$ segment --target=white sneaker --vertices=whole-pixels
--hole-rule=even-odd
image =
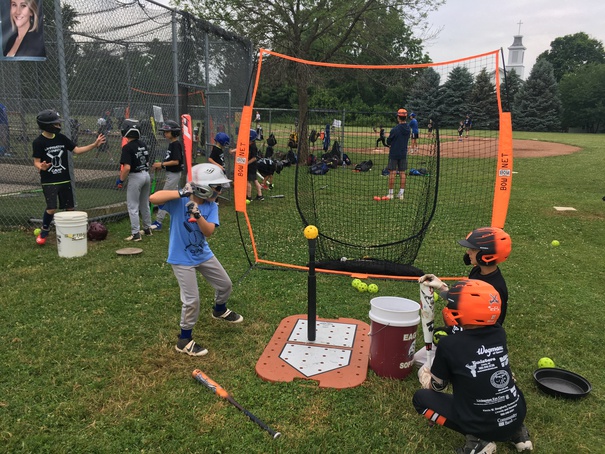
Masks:
[[[404,195],[405,194],[402,193],[398,194],[398,198],[399,200],[403,200],[404,199]]]

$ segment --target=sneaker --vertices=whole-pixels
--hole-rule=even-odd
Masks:
[[[152,231],[151,226],[150,228],[144,229],[140,231],[140,234],[144,234],[146,236],[152,236]]]
[[[384,200],[392,200],[393,198],[393,194],[389,194],[387,195],[382,197],[381,199]]]
[[[399,200],[403,200],[404,199],[404,195],[405,194],[402,193],[398,194],[398,198]]]
[[[264,201],[264,196],[260,195],[259,195],[254,199],[257,201]]]
[[[208,350],[202,347],[190,338],[183,339],[179,337],[179,339],[175,347],[178,352],[184,353],[191,356],[203,356],[207,354]]]
[[[141,237],[140,233],[135,233],[125,238],[125,241],[130,241],[137,242],[141,241]]]
[[[36,243],[39,245],[45,245],[46,241],[46,237],[42,237],[40,233],[36,238]]]
[[[215,319],[220,320],[224,320],[231,323],[239,323],[243,321],[243,317],[240,315],[228,309],[227,308],[224,312],[220,313],[214,310],[213,309],[212,317]]]
[[[274,187],[274,186],[271,182],[268,186],[271,191]]]
[[[162,227],[162,223],[155,221],[150,227],[152,230],[161,231]]]
[[[465,445],[461,448],[456,449],[457,454],[491,454],[495,453],[497,448],[496,443],[483,440],[476,437],[472,435],[466,435],[466,441]]]
[[[530,435],[527,428],[523,424],[515,434],[511,437],[510,442],[514,444],[518,452],[529,451],[533,451],[533,444],[531,440]]]

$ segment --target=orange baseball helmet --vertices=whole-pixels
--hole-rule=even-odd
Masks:
[[[407,117],[407,110],[402,108],[398,110],[397,115],[399,117]]]
[[[477,259],[478,265],[492,265],[504,262],[510,255],[512,248],[512,244],[510,236],[503,230],[495,227],[484,227],[476,229],[469,233],[465,239],[457,241],[459,244],[470,249],[478,249]]]
[[[483,281],[472,279],[467,279],[456,282],[447,292],[442,292],[442,296],[447,301],[447,305],[442,311],[444,321],[448,326],[471,325],[492,325],[496,323],[501,313],[501,300],[499,294],[492,285]]]

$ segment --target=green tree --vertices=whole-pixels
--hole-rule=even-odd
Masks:
[[[441,108],[441,116],[437,118],[439,127],[457,127],[460,120],[464,119],[467,114],[470,113],[470,94],[473,88],[474,81],[473,76],[468,69],[462,66],[457,66],[450,72],[446,81],[442,87],[439,101]]]
[[[469,95],[469,111],[472,115],[474,129],[497,129],[499,124],[499,113],[495,87],[491,80],[490,76],[484,67],[477,75]]]
[[[557,83],[555,78],[552,64],[544,59],[536,62],[533,67],[527,80],[514,98],[513,125],[515,130],[549,132],[561,131],[561,102]]]
[[[543,59],[549,62],[553,65],[555,78],[558,83],[565,74],[572,73],[581,66],[592,63],[605,63],[605,50],[602,42],[596,39],[592,38],[584,32],[580,32],[575,34],[559,37],[550,43],[551,49],[544,52],[537,57],[537,62]]]
[[[559,86],[563,106],[563,110],[566,114],[563,119],[563,127],[581,127],[587,132],[597,133],[605,123],[605,64],[586,65],[578,69],[572,74],[566,74],[562,79]]]
[[[440,74],[432,68],[428,67],[420,72],[410,92],[407,104],[408,109],[413,110],[423,117],[426,122],[431,118],[439,116],[440,112],[439,98],[440,90]]]
[[[302,59],[326,62],[365,62],[399,64],[420,62],[429,58],[423,55],[421,41],[412,35],[412,31],[425,25],[427,12],[442,4],[444,0],[353,0],[345,2],[298,0],[267,0],[261,3],[244,0],[226,0],[222,3],[211,0],[175,0],[174,3],[213,23],[238,34],[248,36],[259,46]],[[301,130],[298,136],[307,137],[306,118],[309,107],[309,88],[325,86],[327,81],[317,79],[318,71],[312,71],[308,66],[282,61],[267,67],[276,79],[279,74],[282,81],[296,87]],[[398,83],[400,87],[411,86],[404,80],[375,80],[368,75],[371,81],[382,89],[381,94],[386,92],[385,87],[392,83]],[[375,91],[369,90],[363,96],[365,104]],[[303,159],[306,159],[305,141],[301,141]],[[354,84],[348,83],[349,93]]]
[[[502,101],[503,108],[505,111],[512,112],[514,99],[516,95],[523,85],[524,82],[521,78],[516,71],[510,71],[506,73],[506,79],[502,81],[500,85],[500,89]]]

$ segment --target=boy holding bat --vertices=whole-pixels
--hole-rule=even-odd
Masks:
[[[503,263],[510,255],[512,247],[510,236],[502,229],[494,227],[483,227],[474,230],[468,234],[466,238],[458,241],[461,246],[467,248],[463,258],[464,264],[473,266],[467,278],[480,280],[488,283],[494,287],[500,296],[501,310],[497,323],[503,326],[507,311],[508,293],[507,286],[498,264]],[[419,283],[425,283],[437,292],[446,291],[449,287],[433,274],[426,274],[419,278]],[[426,362],[426,351],[423,347],[416,353],[414,358],[416,365],[421,366]],[[436,329],[435,332],[442,331],[451,334],[461,329],[457,326],[443,329]]]
[[[198,271],[215,290],[215,300],[212,314],[212,318],[232,323],[243,322],[243,317],[227,308],[227,302],[232,290],[232,283],[226,271],[210,249],[206,239],[212,235],[219,224],[218,207],[215,201],[223,187],[228,187],[230,181],[225,175],[222,169],[214,164],[205,163],[194,166],[192,170],[192,181],[179,190],[162,190],[150,195],[150,202],[170,213],[170,228],[169,249],[167,262],[171,265],[175,276],[179,284],[182,305],[180,323],[181,332],[175,348],[179,352],[192,356],[202,356],[207,354],[208,350],[195,342],[192,338],[192,332],[200,314],[200,298],[197,277]]]
[[[534,450],[529,433],[523,423],[526,415],[526,405],[523,394],[514,381],[510,366],[505,331],[497,322],[501,309],[501,302],[497,291],[490,284],[477,280],[461,280],[440,294],[447,304],[443,311],[443,319],[448,326],[464,328],[455,335],[442,337],[430,370],[420,377],[422,388],[414,394],[413,404],[417,412],[427,418],[431,424],[439,424],[466,436],[466,444],[456,452],[463,454],[488,454],[496,452],[496,441],[511,442],[518,452]],[[442,393],[451,382],[453,390],[452,394]]]

